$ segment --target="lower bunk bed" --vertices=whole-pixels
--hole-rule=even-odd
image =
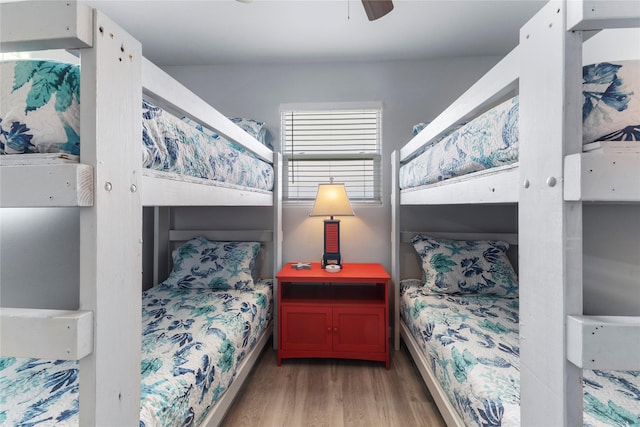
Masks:
[[[418,233],[412,240],[413,245],[422,260],[423,279],[406,279],[400,282],[400,333],[447,424],[453,426],[520,426],[519,306],[517,277],[506,255],[509,244],[503,241],[468,241],[437,238]],[[585,426],[628,426],[640,424],[640,371],[583,370],[583,421]],[[539,349],[543,358],[545,349]]]
[[[273,280],[256,278],[255,266],[260,248],[260,242],[211,241],[199,236],[179,246],[173,253],[173,270],[167,279],[142,293],[142,341],[140,427],[179,425],[186,426],[217,425],[221,422],[235,395],[271,336],[273,328]],[[3,357],[0,362],[0,426],[50,425],[78,426],[81,401],[79,386],[79,362]]]

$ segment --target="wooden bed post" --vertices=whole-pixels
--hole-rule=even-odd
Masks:
[[[566,315],[582,313],[582,202],[565,202],[563,191],[563,163],[565,155],[581,152],[581,65],[582,33],[566,31],[566,1],[551,1],[520,30],[520,175],[519,238],[521,397],[521,423],[526,426],[547,426],[582,425],[582,393],[581,370],[566,360]]]
[[[393,297],[392,305],[393,309],[393,335],[394,339],[393,346],[396,351],[400,350],[400,328],[399,297],[400,265],[400,214],[399,163],[399,151],[393,151],[391,155],[391,178],[392,180],[391,189],[391,272],[392,292],[390,293]]]
[[[274,279],[273,288],[273,302],[274,306],[273,315],[273,341],[272,345],[274,349],[278,349],[278,323],[277,325],[278,317],[277,315],[278,311],[277,303],[278,299],[277,288],[277,284],[275,280],[275,276],[283,266],[282,253],[283,234],[282,223],[282,217],[283,161],[281,153],[275,152],[273,161],[275,178],[275,183],[273,193],[274,212],[273,237],[273,266],[272,274]]]
[[[141,112],[142,96],[141,47],[138,42],[100,13],[93,11],[93,33],[94,47],[81,51],[81,162],[94,168],[94,203],[92,207],[81,208],[80,221],[80,309],[93,311],[94,327],[94,352],[80,361],[80,426],[138,425],[140,416],[141,312],[141,284],[142,278],[141,255],[142,219],[141,196]]]

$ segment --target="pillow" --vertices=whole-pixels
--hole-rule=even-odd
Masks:
[[[0,140],[0,154],[51,153],[61,152],[76,155],[80,155],[80,71],[78,65],[49,60],[17,60],[1,62],[0,67]]]
[[[589,143],[595,141],[637,141],[640,136],[638,129],[640,125],[640,61],[636,60],[629,61],[613,61],[587,65],[583,67],[583,81],[582,85],[583,97],[582,115],[583,125],[583,143]]]
[[[412,131],[412,135],[415,136],[419,133],[426,127],[428,126],[430,122],[422,122],[413,126]]]
[[[244,118],[230,118],[231,121],[240,127],[264,145],[273,151],[273,147],[271,143],[268,139],[269,134],[268,133],[264,122],[252,119]]]
[[[200,289],[223,290],[233,289],[244,290],[252,289],[254,283],[252,275],[252,270],[260,248],[260,242],[210,241],[203,237],[199,236],[183,244],[172,252],[173,264],[173,269],[169,277],[163,284],[185,289]]]
[[[412,238],[412,244],[421,259],[424,276],[424,286],[428,291],[439,294],[480,294],[513,297],[518,297],[518,280],[511,264],[506,255],[509,246],[507,242],[491,240],[485,241],[438,239],[419,234]]]

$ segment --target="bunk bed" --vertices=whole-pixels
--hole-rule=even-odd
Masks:
[[[523,425],[582,425],[594,422],[588,410],[586,382],[593,378],[591,372],[636,371],[631,384],[637,384],[640,323],[637,317],[615,315],[590,316],[583,313],[583,203],[640,203],[640,156],[635,146],[611,150],[608,142],[595,152],[583,145],[582,116],[582,43],[600,30],[611,28],[637,28],[640,24],[640,7],[636,2],[550,1],[521,29],[519,45],[449,107],[392,156],[392,278],[394,282],[394,346],[399,349],[401,339],[407,346],[448,425],[465,425],[465,420],[456,408],[464,407],[470,397],[460,393],[452,403],[436,373],[447,362],[435,363],[433,357],[424,353],[421,339],[416,339],[401,307],[408,295],[423,298],[425,291],[410,287],[403,279],[420,277],[421,269],[408,268],[415,257],[406,249],[413,233],[403,225],[403,210],[409,207],[447,205],[515,206],[517,210],[517,231],[518,309],[509,325],[512,341],[502,348],[517,348],[519,407],[515,420]],[[465,132],[463,126],[507,101],[512,107],[514,96],[518,107],[518,155],[504,164],[445,179],[445,174],[436,174],[436,182],[421,184],[414,188],[402,188],[400,170],[415,157],[427,152],[426,146],[446,141],[447,136]],[[499,422],[508,410],[489,405],[479,419],[488,424]],[[462,356],[454,362],[463,370],[469,360]],[[507,114],[502,129],[514,129]],[[434,304],[433,312],[439,312],[438,303],[421,302],[426,305]],[[640,416],[632,411],[631,421]]]
[[[72,388],[76,398],[67,415],[79,401],[79,412],[71,424],[88,425],[138,425],[141,418],[140,397],[150,393],[149,387],[141,388],[141,367],[146,359],[141,352],[141,337],[150,327],[149,308],[141,305],[155,300],[150,294],[163,291],[166,281],[142,293],[143,207],[154,207],[153,251],[156,262],[169,257],[168,208],[181,206],[232,207],[267,210],[273,217],[273,229],[269,231],[269,275],[281,267],[280,155],[264,145],[142,56],[141,44],[100,12],[81,2],[28,2],[0,4],[0,47],[3,53],[63,49],[79,56],[80,103],[79,156],[60,154],[25,154],[2,156],[0,167],[0,206],[4,208],[74,207],[80,210],[79,306],[77,310],[50,310],[39,308],[0,308],[0,349],[2,356],[48,360],[66,360],[79,365],[77,382],[69,378],[65,389]],[[210,138],[221,137],[256,161],[265,162],[272,184],[253,189],[245,181],[237,184],[143,168],[141,158],[144,151],[142,113],[158,112],[157,107],[180,118],[182,123],[193,122]],[[233,373],[234,381],[214,390],[217,406],[191,420],[202,425],[218,425],[273,330],[266,314],[259,316],[265,329],[257,338],[245,332],[245,341],[235,355],[243,354],[241,367],[225,370]],[[244,241],[255,239],[256,231],[246,230],[238,235],[226,233],[224,240]],[[168,267],[154,266],[154,284],[165,280],[160,272]],[[194,375],[207,388],[211,385],[212,375]],[[187,240],[197,235],[191,234],[180,239]],[[145,105],[154,105],[143,111],[143,96]],[[160,413],[157,405],[152,411]]]

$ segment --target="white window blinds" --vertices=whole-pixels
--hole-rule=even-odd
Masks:
[[[288,110],[281,113],[281,133],[283,140],[286,179],[285,200],[314,200],[319,183],[328,183],[332,178],[335,183],[344,183],[350,200],[373,201],[380,201],[381,149],[380,139],[381,129],[381,109],[341,109],[337,110],[308,110],[302,111]]]

